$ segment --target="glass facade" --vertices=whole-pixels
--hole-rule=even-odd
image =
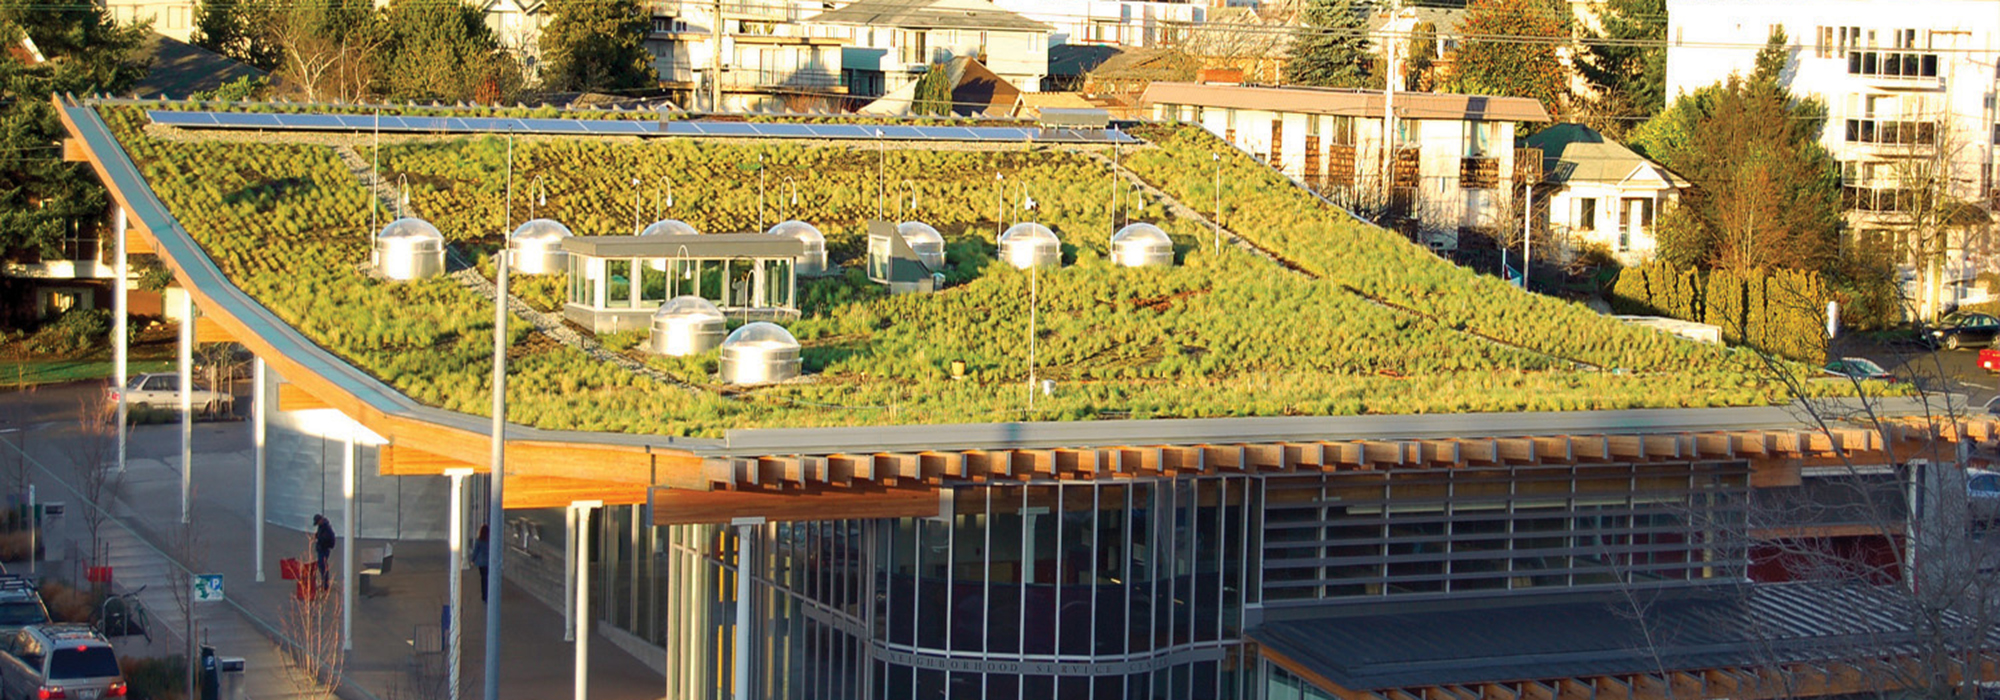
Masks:
[[[1244,648],[1242,631],[1265,607],[1371,596],[1497,594],[1532,588],[1603,586],[1618,582],[1684,585],[1703,578],[1741,576],[1742,556],[1711,534],[1721,523],[1741,524],[1747,465],[1707,465],[1513,467],[948,486],[936,517],[728,525],[651,526],[638,508],[612,509],[596,524],[606,535],[593,544],[605,582],[593,614],[666,651],[669,696],[726,699],[734,690],[738,622],[750,624],[749,693],[752,697],[873,700],[920,698],[1112,699],[1318,697]],[[738,621],[738,573],[749,571],[748,617]]]

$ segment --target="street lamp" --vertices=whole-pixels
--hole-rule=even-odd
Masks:
[[[1005,218],[1004,174],[995,172],[996,190],[996,227],[995,240],[996,246],[1003,233]]]
[[[1220,254],[1220,235],[1222,224],[1222,212],[1220,202],[1220,162],[1219,153],[1212,152],[1211,156],[1214,167],[1214,210],[1215,214],[1214,229],[1214,244],[1216,255]]]
[[[789,199],[786,212],[786,219],[793,219],[795,214],[795,209],[799,202],[798,197],[796,183],[791,176],[787,175],[782,179],[789,191]]]
[[[886,198],[886,152],[883,140],[884,132],[878,128],[874,131],[878,146],[879,161],[878,170],[878,189],[877,220],[882,219],[883,215],[884,202]]]
[[[766,171],[764,167],[764,154],[759,152],[757,162],[757,169],[759,180],[758,197],[759,201],[758,220],[758,231],[765,231],[765,205]]]
[[[637,235],[642,229],[641,213],[642,193],[640,187],[642,180],[635,177],[631,181],[634,197],[634,221],[633,230]]]
[[[908,204],[908,210],[914,214],[919,208],[919,191],[914,181],[905,179],[900,182],[901,188],[909,195]]]
[[[531,208],[530,219],[536,218],[540,207],[546,206],[546,193],[544,180],[542,175],[537,174],[531,183],[530,188],[536,191],[536,197],[531,200]]]

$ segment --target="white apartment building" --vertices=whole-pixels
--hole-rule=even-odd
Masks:
[[[932,64],[942,64],[959,57],[971,57],[1022,91],[1037,91],[1048,72],[1049,36],[1054,27],[1007,10],[985,0],[862,0],[803,19],[824,35],[844,36],[848,41],[841,52],[840,67],[849,93],[859,96],[881,96],[921,78]]]
[[[1195,123],[1300,182],[1344,204],[1362,208],[1381,206],[1384,177],[1394,177],[1388,210],[1417,228],[1423,240],[1435,248],[1455,248],[1459,229],[1495,228],[1510,220],[1522,183],[1539,179],[1539,158],[1516,166],[1515,124],[1550,120],[1542,104],[1527,98],[1396,92],[1392,99],[1394,112],[1393,171],[1385,162],[1385,93],[1369,90],[1152,82],[1141,97],[1141,106],[1155,119]]]
[[[825,3],[802,0],[654,0],[648,3],[652,24],[645,43],[664,86],[673,89],[679,102],[694,109],[715,110],[710,93],[720,91],[719,111],[758,111],[831,107],[847,94],[842,81],[842,48],[847,42],[843,34],[800,21],[819,12]]]
[[[1817,96],[1830,113],[1820,141],[1839,162],[1850,211],[1849,222],[1862,241],[1894,240],[1914,162],[1946,162],[1953,195],[1991,214],[1996,204],[1996,143],[2000,143],[2000,115],[1996,115],[1996,91],[2000,91],[2000,2],[1989,0],[1763,0],[1668,0],[1669,22],[1666,85],[1669,99],[1753,70],[1755,56],[1774,28],[1784,30],[1791,52],[1783,77],[1793,94]],[[1991,259],[1983,231],[1956,245],[1953,277],[1963,277],[1976,269],[2000,269],[2000,260]]]
[[[993,0],[997,6],[1054,27],[1049,39],[1049,45],[1082,44],[1100,44],[1147,48],[1173,45],[1185,39],[1190,28],[1207,21],[1210,8],[1224,6],[1219,0],[1144,1],[1140,0]]]
[[[129,25],[150,21],[153,31],[182,42],[190,42],[195,27],[194,22],[196,7],[196,0],[105,0],[104,6],[110,18],[120,24]]]

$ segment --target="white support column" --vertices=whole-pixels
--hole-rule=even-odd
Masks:
[[[354,562],[354,540],[359,531],[357,520],[356,465],[356,443],[354,434],[359,426],[350,426],[343,441],[343,457],[342,480],[344,534],[341,538],[342,624],[342,651],[352,651],[352,617],[356,580]]]
[[[450,480],[450,497],[448,533],[449,550],[448,567],[447,615],[448,637],[447,658],[448,700],[460,700],[462,646],[461,613],[463,556],[462,547],[465,539],[464,480],[474,472],[471,468],[445,469],[445,474]]]
[[[120,474],[124,472],[127,460],[128,415],[129,313],[128,299],[129,267],[127,247],[128,225],[126,213],[122,205],[115,205],[113,215],[113,234],[115,238],[115,275],[113,300],[114,310],[113,317],[114,365],[115,381],[118,388],[116,394],[117,468]]]
[[[766,522],[762,517],[736,518],[731,524],[738,526],[738,544],[736,582],[735,651],[733,655],[734,669],[734,700],[748,700],[752,697],[750,693],[751,667],[750,657],[753,647],[751,636],[752,613],[751,608],[753,562],[755,558],[757,530]]]
[[[579,556],[577,512],[574,507],[565,508],[565,562],[571,564],[566,569],[564,579],[564,598],[565,602],[564,615],[564,641],[575,641],[575,630],[578,614],[575,603],[578,585],[576,574],[577,568],[574,564]]]
[[[588,612],[589,591],[588,548],[579,543],[572,548],[576,555],[572,567],[576,582],[572,604],[575,611],[571,633],[575,639],[574,700],[586,700],[588,671],[590,628],[590,616]],[[573,502],[569,510],[575,523],[572,540],[579,539],[587,534],[590,511],[603,505],[601,500]]]
[[[269,407],[268,403],[271,395],[268,369],[262,357],[256,357],[253,361],[253,451],[254,467],[253,524],[253,558],[254,580],[260,583],[266,581],[263,567],[265,548],[267,451],[267,426]]]
[[[184,302],[178,336],[178,401],[180,413],[181,503],[181,524],[188,525],[191,515],[190,499],[191,495],[192,387],[192,355],[195,319],[195,307],[190,290],[183,288]]]

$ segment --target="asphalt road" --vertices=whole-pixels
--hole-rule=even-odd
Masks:
[[[1836,344],[1838,355],[1863,357],[1873,360],[1905,381],[1917,382],[1924,388],[1968,394],[1973,407],[1982,406],[2000,391],[2000,377],[1977,366],[1978,349],[1944,350],[1930,350],[1912,346],[1857,345],[1841,347]]]

